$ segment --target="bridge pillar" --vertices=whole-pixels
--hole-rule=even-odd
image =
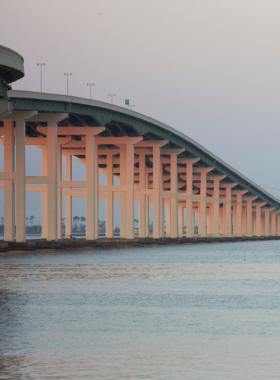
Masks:
[[[70,194],[66,194],[65,197],[65,237],[68,237],[72,235],[72,197]],[[68,181],[72,181],[72,155],[68,152],[64,154],[65,156],[65,180]]]
[[[208,203],[207,214],[207,235],[212,235],[213,233],[213,220],[214,222],[213,213],[213,203]]]
[[[264,211],[264,236],[270,236],[271,234],[271,223],[270,225],[271,217],[271,211],[275,210],[274,209],[274,207],[266,207],[261,210]]]
[[[126,239],[134,239],[134,143],[127,143],[126,146]]]
[[[25,150],[25,131],[26,127],[25,124],[25,120],[21,118],[16,120],[16,242],[25,242],[25,212],[26,214],[25,193],[26,188],[25,179],[25,157],[26,159]]]
[[[219,236],[221,232],[220,231],[219,225],[220,211],[220,181],[226,177],[223,175],[209,175],[209,180],[213,181],[213,188],[214,186],[212,201],[212,231],[211,233],[215,236]]]
[[[57,240],[57,123],[48,121],[47,147],[47,171],[48,175],[47,184],[47,205],[48,235],[48,240]]]
[[[149,237],[149,196],[146,196],[146,205],[145,203],[146,211],[146,237]]]
[[[120,237],[122,238],[126,238],[126,192],[121,192],[120,195]],[[126,186],[126,145],[120,145],[120,185],[122,186]]]
[[[113,213],[114,207],[114,192],[110,191],[109,191],[107,192],[106,193],[106,237],[109,238],[113,238],[113,223],[114,217]],[[108,148],[105,152],[107,156],[107,164],[106,179],[105,184],[109,187],[113,186],[113,155]]]
[[[173,152],[170,156],[171,166],[171,198],[170,202],[171,202],[169,209],[170,209],[170,220],[171,218],[170,232],[171,238],[176,238],[179,236],[178,231],[178,183],[177,162],[177,154]]]
[[[270,215],[271,219],[270,230],[270,236],[276,236],[276,214],[275,212],[277,211],[273,211]]]
[[[238,236],[241,236],[242,234],[242,224],[243,220],[242,209],[242,196],[247,193],[247,190],[234,190],[232,191],[233,195],[236,195],[236,202],[234,206],[234,234]]]
[[[40,186],[42,186],[41,201],[41,205],[42,225],[42,236],[43,240],[48,238],[47,211],[47,184],[44,184]],[[47,172],[47,145],[42,145],[41,148],[41,175],[47,177],[48,173]]]
[[[219,208],[219,216],[220,222],[219,224],[220,230],[219,234],[222,235],[224,234],[224,203],[222,203],[222,204]]]
[[[236,183],[230,183],[228,184],[223,184],[222,186],[226,188],[226,197],[224,205],[225,209],[225,216],[224,214],[225,220],[224,219],[225,224],[225,234],[227,237],[231,237],[232,235],[232,219],[231,200],[231,196],[232,188],[236,186],[238,184]]]
[[[179,226],[179,236],[182,236],[183,234],[183,204],[179,204],[179,224],[178,222]]]
[[[166,205],[166,234],[170,236],[171,232],[171,202],[167,202]],[[178,224],[178,217],[177,219],[177,226]],[[177,213],[178,215],[178,210]]]
[[[279,236],[280,236],[280,214],[277,214],[276,219],[276,235]]]
[[[247,221],[246,223],[247,208],[243,206],[242,209],[242,235],[245,235],[246,233],[246,229]]]
[[[98,198],[98,146],[96,143],[95,136],[103,130],[93,127],[87,129],[86,140],[86,240],[93,240],[98,238],[98,203],[95,199]]]
[[[146,195],[144,194],[140,194],[139,209],[139,237],[141,238],[145,238],[147,233],[146,226]],[[139,153],[139,189],[144,190],[146,189],[146,154],[142,152],[137,152],[138,155]]]
[[[255,235],[257,236],[261,236],[261,207],[265,205],[267,203],[265,202],[255,202],[254,204],[253,202],[253,208],[254,206],[256,211],[255,212],[256,214],[255,219],[256,217],[255,224]]]
[[[57,188],[57,239],[61,239],[62,237],[62,188],[58,187]],[[59,144],[59,139],[56,140],[58,140],[57,145],[57,181],[61,181],[62,179],[62,150],[60,142]]]
[[[207,182],[207,173],[211,171],[214,168],[198,168],[197,171],[200,175],[200,188],[199,209],[199,220],[198,231],[201,237],[206,237],[207,233],[206,226],[206,217],[207,217],[206,213],[206,209],[207,203],[206,204]]]
[[[156,238],[160,238],[160,176],[161,178],[160,173],[161,168],[160,161],[160,146],[158,145],[154,145],[153,148],[153,237]]]
[[[4,241],[15,241],[15,187],[12,178],[4,181]],[[14,129],[12,120],[4,120],[4,173],[11,173],[15,172],[14,153]]]
[[[199,161],[199,158],[188,158],[183,160],[183,163],[186,163],[186,237],[190,238],[193,237],[194,231],[194,226],[193,205],[193,164]]]
[[[244,197],[243,200],[246,201],[246,210],[247,208],[246,217],[246,224],[247,222],[246,229],[246,236],[250,237],[253,236],[254,232],[253,228],[252,209],[252,202],[258,197],[254,196],[246,196],[248,197]]]

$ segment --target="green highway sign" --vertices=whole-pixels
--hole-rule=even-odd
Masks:
[[[129,99],[126,99],[125,101],[125,105],[129,105]]]

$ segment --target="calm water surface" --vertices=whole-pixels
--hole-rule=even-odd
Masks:
[[[0,379],[202,379],[280,379],[280,241],[266,242],[254,242],[129,248],[115,249],[90,249],[0,253]]]

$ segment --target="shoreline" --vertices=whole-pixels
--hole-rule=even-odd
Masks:
[[[255,237],[257,236],[249,237],[221,237],[198,237],[188,238],[184,237],[174,238],[161,238],[157,239],[151,238],[135,239],[109,238],[93,240],[79,239],[64,239],[56,241],[48,241],[44,239],[31,239],[25,242],[6,242],[4,241],[0,242],[0,252],[15,251],[27,251],[39,249],[56,249],[79,248],[116,248],[136,246],[172,245],[207,244],[236,242],[257,241],[280,240],[280,236],[265,236]]]

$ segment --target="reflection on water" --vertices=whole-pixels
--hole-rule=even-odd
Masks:
[[[133,379],[137,378],[168,379],[279,379],[280,327],[280,246],[278,241],[201,245],[191,245],[110,249],[90,249],[0,253],[0,379]]]

